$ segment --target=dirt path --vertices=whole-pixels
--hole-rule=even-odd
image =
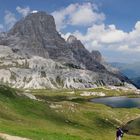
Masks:
[[[7,135],[9,134],[0,133],[0,138],[4,139],[5,140],[30,140],[32,139],[22,138],[22,137]]]

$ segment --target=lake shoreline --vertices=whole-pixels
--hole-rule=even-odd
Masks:
[[[90,102],[103,104],[113,108],[140,108],[140,98],[132,97],[131,98],[127,96],[110,96],[112,97],[107,97],[93,98],[89,100]]]

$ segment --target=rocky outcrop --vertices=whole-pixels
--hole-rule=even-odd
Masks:
[[[14,36],[19,37],[23,39],[26,39],[27,43],[33,43],[29,45],[40,48],[46,48],[52,46],[61,46],[65,45],[65,41],[64,40],[59,34],[56,30],[55,21],[54,23],[54,18],[50,15],[49,15],[44,12],[39,12],[35,13],[32,13],[30,14],[26,17],[17,22],[12,29],[8,32],[8,36]],[[34,45],[37,43],[37,45],[35,46]],[[31,46],[26,46],[29,47]],[[29,39],[31,40],[28,40]]]
[[[99,61],[96,61],[95,57],[87,50],[81,42],[80,40],[76,40],[78,39],[72,35],[70,35],[67,40],[68,47],[72,50],[73,54],[73,57],[77,60],[78,64],[81,68],[83,68],[94,71],[105,71],[105,67],[102,65],[101,65]]]
[[[6,83],[12,86],[12,87],[21,88],[28,88],[26,89],[32,88],[36,89],[49,88],[92,88],[102,85],[112,85],[117,84],[122,82],[117,78],[108,74],[95,72],[84,69],[78,69],[68,66],[62,64],[58,62],[53,61],[52,59],[48,59],[37,56],[27,59],[18,57],[17,54],[16,54],[11,51],[9,51],[11,56],[10,55],[10,59],[9,59],[6,54],[6,57],[3,56],[0,58],[2,63],[0,63],[0,82],[2,83]],[[5,48],[10,50],[11,49],[7,47],[3,47]],[[12,57],[12,62],[11,60]]]
[[[126,82],[130,82],[124,76],[108,71],[105,66],[101,64],[102,59],[101,55],[98,51],[94,51],[90,53],[84,46],[81,41],[72,35],[70,35],[66,42],[56,30],[54,19],[51,15],[49,15],[44,12],[39,12],[35,13],[31,13],[26,17],[17,22],[11,30],[6,33],[0,33],[0,79],[1,83],[6,83],[14,87],[21,88],[87,88],[99,86],[104,85],[122,85]]]
[[[70,36],[66,42],[60,35],[56,30],[54,19],[51,15],[49,15],[44,12],[38,12],[36,13],[32,13],[26,17],[17,22],[11,30],[5,35],[2,36],[0,40],[0,44],[3,45],[9,46],[20,55],[27,57],[38,56],[55,60],[55,61],[65,63],[69,65],[75,65],[76,67],[83,68],[90,70],[96,71],[104,69],[105,70],[104,66],[103,66],[95,60],[95,58],[92,54],[92,57],[89,51],[85,49],[84,45],[82,44],[80,40],[77,40],[77,38],[71,35]]]
[[[101,63],[102,59],[102,56],[100,52],[95,50],[94,49],[91,53],[91,57],[96,61]]]
[[[84,45],[82,44],[80,40],[76,40],[78,39],[74,36],[72,35],[70,35],[67,40],[67,43],[69,47],[74,48],[84,48],[85,49]]]

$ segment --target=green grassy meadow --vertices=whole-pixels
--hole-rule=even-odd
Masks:
[[[134,119],[140,116],[140,109],[134,108],[129,109],[121,108],[123,109],[117,108],[112,108],[101,104],[97,104],[88,102],[88,98],[92,97],[81,97],[80,94],[83,90],[74,90],[74,94],[72,90],[32,90],[28,91],[35,95],[41,101],[32,100],[22,96],[17,95],[16,92],[20,93],[25,91],[13,89],[5,86],[0,86],[0,132],[23,137],[29,138],[35,140],[114,140],[115,136],[116,126],[119,126],[125,124],[129,121]],[[115,96],[127,94],[130,95],[133,93],[123,93],[123,91],[108,90],[100,88],[96,89],[88,89],[85,91],[105,92],[109,96],[115,95]],[[140,138],[139,136],[125,134],[123,140],[139,140]],[[136,131],[140,131],[139,127]]]

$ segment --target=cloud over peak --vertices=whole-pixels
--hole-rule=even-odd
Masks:
[[[85,2],[83,3],[74,3],[62,8],[58,9],[51,13],[54,16],[58,32],[68,31],[68,33],[64,34],[61,35],[65,38],[66,38],[71,34],[75,35],[75,36],[83,42],[87,49],[91,51],[96,49],[101,51],[108,57],[110,56],[111,59],[114,59],[115,56],[117,60],[122,59],[127,56],[131,55],[130,56],[134,55],[134,58],[138,57],[138,56],[140,52],[140,21],[136,21],[136,23],[132,30],[128,32],[125,31],[116,27],[115,23],[110,24],[112,25],[105,24],[105,21],[107,21],[105,13],[101,12],[99,6],[91,0],[85,0]],[[9,11],[5,11],[4,22],[3,24],[0,24],[0,31],[8,30],[14,25],[17,20],[15,15],[18,13],[23,17],[27,16],[30,13],[34,13],[38,12],[36,10],[32,11],[29,6],[25,7],[17,6],[16,8],[16,12],[15,14]],[[123,58],[120,58],[121,55]]]
[[[135,28],[130,32],[124,32],[123,30],[117,29],[115,25],[108,25],[102,24],[98,25],[94,25],[88,28],[86,33],[83,33],[79,31],[76,31],[71,34],[73,34],[84,43],[87,48],[87,49],[91,50],[98,49],[105,50],[109,52],[110,51],[114,51],[114,53],[118,51],[118,52],[125,53],[139,53],[140,51],[140,21],[137,21],[136,25],[135,23]]]
[[[65,34],[61,35],[66,39],[71,33],[83,42],[85,46],[89,51],[96,50],[96,49],[106,53],[108,55],[110,54],[112,58],[113,53],[116,58],[116,59],[120,59],[119,57],[120,55],[124,57],[126,57],[130,55],[134,56],[140,53],[140,21],[137,21],[134,27],[130,32],[126,32],[122,29],[118,29],[115,24],[113,24],[109,25],[105,24],[105,14],[99,11],[98,5],[88,2],[86,3],[81,4],[75,3],[77,4],[71,4],[65,8],[59,10],[52,13],[56,21],[57,26],[60,31],[60,33],[63,28],[67,28],[68,31],[69,29],[69,25],[71,25],[76,29],[77,25],[78,27],[80,26],[84,28],[85,32],[80,31],[82,30],[77,30],[73,32],[69,32]]]
[[[19,13],[24,17],[28,15],[31,11],[29,7],[28,6],[23,8],[19,6],[17,6],[16,9],[18,13]]]
[[[105,20],[105,16],[104,14],[99,12],[98,9],[97,5],[93,4],[89,2],[81,4],[78,3],[72,4],[71,4],[65,8],[63,8],[59,10],[53,12],[52,15],[54,16],[58,30],[62,29],[69,25],[84,26],[91,26],[91,25],[96,23],[100,23]]]
[[[7,29],[8,30],[14,25],[17,20],[16,19],[15,14],[9,11],[5,11],[4,21]]]

